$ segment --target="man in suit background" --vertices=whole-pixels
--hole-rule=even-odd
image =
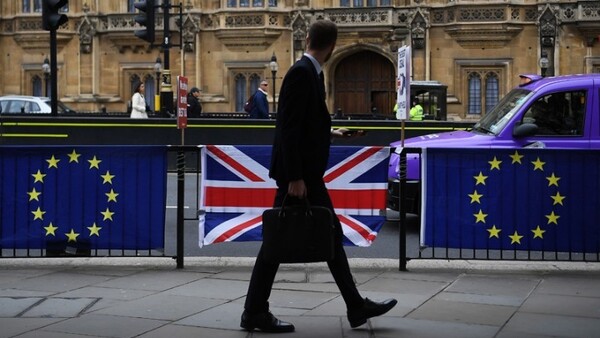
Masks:
[[[347,129],[332,129],[330,116],[325,101],[325,89],[322,70],[322,66],[331,56],[337,40],[337,27],[332,21],[320,20],[310,26],[307,38],[307,50],[303,57],[290,68],[283,80],[279,101],[270,171],[270,177],[275,179],[278,187],[274,203],[275,208],[281,206],[285,195],[297,202],[306,197],[311,205],[328,207],[335,216],[331,200],[323,179],[327,164],[332,137],[346,137],[344,133]],[[262,248],[258,254],[251,278],[241,321],[241,327],[250,331],[257,329],[267,332],[291,332],[295,330],[293,324],[279,320],[270,313],[268,301],[279,264],[265,258]],[[327,262],[329,268],[346,304],[348,319],[352,328],[362,325],[370,318],[387,312],[396,304],[396,300],[392,299],[379,303],[362,298],[355,284],[342,243],[343,235],[340,221],[335,217],[335,252],[334,259]]]
[[[253,108],[249,114],[251,119],[268,119],[269,117],[268,105],[267,94],[268,83],[266,80],[262,80],[259,87],[254,94],[253,103]]]

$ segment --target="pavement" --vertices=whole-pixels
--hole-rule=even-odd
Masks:
[[[391,297],[398,299],[398,305],[387,314],[371,319],[358,329],[351,329],[345,315],[345,306],[326,266],[320,263],[284,265],[279,270],[270,300],[272,312],[280,318],[296,325],[296,332],[281,334],[286,337],[334,338],[417,337],[600,337],[600,263],[570,262],[457,261],[415,260],[408,262],[408,271],[398,271],[398,261],[383,259],[351,259],[350,263],[357,285],[363,296],[379,301]],[[185,269],[177,269],[175,261],[169,258],[112,258],[0,258],[0,337],[161,337],[261,337],[274,335],[257,332],[247,332],[240,329],[239,323],[254,258],[201,257],[185,258]]]

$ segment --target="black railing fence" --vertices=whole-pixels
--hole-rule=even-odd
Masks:
[[[431,227],[426,233],[423,228],[428,226],[428,222],[423,223],[424,212],[431,215],[436,213],[448,218],[459,210],[435,209],[438,205],[427,205],[416,215],[410,214],[413,196],[409,196],[408,192],[412,193],[416,190],[409,184],[415,184],[415,180],[407,178],[407,155],[418,155],[418,172],[423,173],[423,150],[419,148],[404,148],[400,153],[399,202],[400,209],[399,220],[399,269],[404,272],[407,268],[407,262],[414,259],[473,260],[557,261],[571,261],[600,262],[600,234],[597,209],[600,205],[583,205],[597,203],[599,191],[591,186],[585,187],[585,179],[581,179],[584,190],[566,190],[576,195],[554,195],[556,205],[559,196],[561,201],[570,200],[570,211],[564,208],[560,210],[566,214],[561,218],[553,213],[542,217],[543,221],[548,220],[547,224],[540,222],[545,231],[538,226],[536,230],[512,234],[514,248],[498,247],[493,244],[493,230],[489,230],[489,239],[481,243],[471,234],[462,237],[452,245],[435,245],[435,243],[452,243],[452,233],[470,231],[478,228],[465,226],[458,223],[472,223],[475,227],[477,221],[463,218],[455,223],[449,222],[440,227]],[[581,165],[572,154],[574,150],[558,150],[536,149],[543,157],[547,153],[570,154],[573,161],[562,161],[562,168],[572,172],[577,172],[575,166]],[[535,237],[539,239],[556,229],[560,229],[560,234],[552,238],[548,246],[535,246]],[[416,181],[420,206],[427,198],[424,186],[433,183],[425,182],[426,176]],[[592,166],[600,159],[600,152],[591,150],[581,156],[586,156],[585,163]],[[516,245],[518,241],[526,241],[529,235],[530,248],[523,248]],[[456,167],[447,168],[447,176],[457,175]],[[515,182],[503,181],[506,189],[519,185]],[[540,192],[530,192],[534,199],[543,199]],[[423,244],[424,233],[429,237],[428,244]],[[576,220],[586,220],[571,222],[572,215],[578,215]],[[574,203],[575,199],[583,199],[585,203]],[[497,150],[484,149],[480,151],[491,153]],[[525,210],[524,218],[534,211]],[[467,198],[467,193],[461,192],[460,198]],[[555,175],[546,172],[547,180]],[[408,156],[410,161],[414,161],[414,156]],[[553,185],[544,180],[544,185]],[[513,219],[518,219],[520,215],[515,215]],[[489,221],[486,228],[492,227]],[[496,229],[495,223],[492,229]],[[589,169],[594,172],[594,168]]]

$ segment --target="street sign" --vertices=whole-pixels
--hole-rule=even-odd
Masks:
[[[187,99],[188,85],[188,81],[187,77],[181,76],[177,76],[177,123],[178,129],[183,129],[187,127],[187,105],[188,107]]]

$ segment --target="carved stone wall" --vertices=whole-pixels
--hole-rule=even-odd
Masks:
[[[276,7],[228,8],[226,0],[183,0],[183,23],[176,14],[171,17],[171,42],[183,46],[171,48],[170,69],[173,77],[183,73],[189,78],[190,85],[203,88],[202,100],[205,111],[229,112],[235,109],[235,72],[250,72],[271,80],[271,74],[268,64],[272,54],[276,54],[279,65],[277,86],[285,72],[302,53],[308,25],[315,20],[330,19],[339,25],[338,52],[334,52],[332,63],[326,67],[328,77],[335,72],[335,63],[350,55],[347,51],[374,50],[395,64],[395,52],[401,45],[411,45],[413,49],[413,79],[435,80],[448,85],[449,116],[465,118],[465,69],[487,68],[501,71],[501,96],[518,83],[518,73],[539,73],[538,61],[542,48],[549,53],[554,74],[591,72],[600,69],[600,2],[586,0],[541,2],[534,0],[524,0],[519,2],[442,0],[393,1],[391,7],[339,7],[339,0],[279,0]],[[79,110],[99,110],[103,106],[110,111],[122,111],[131,94],[129,84],[131,76],[154,76],[153,66],[158,55],[164,59],[160,45],[164,38],[162,14],[157,15],[157,43],[154,47],[133,35],[138,28],[133,19],[135,13],[127,13],[127,0],[69,0],[68,24],[58,29],[59,98]],[[31,94],[33,76],[43,77],[41,65],[49,52],[48,32],[41,30],[41,13],[22,13],[21,0],[0,1],[0,72],[0,94]],[[182,37],[178,31],[182,24]]]

